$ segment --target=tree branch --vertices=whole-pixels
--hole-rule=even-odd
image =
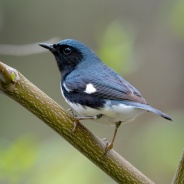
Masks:
[[[153,182],[144,175],[116,152],[112,149],[108,154],[106,158],[104,155],[105,143],[103,142],[82,125],[79,123],[74,133],[71,133],[73,127],[76,120],[72,117],[61,107],[54,101],[45,94],[30,82],[20,73],[14,69],[0,62],[0,91],[7,95],[22,105],[43,121],[71,144],[100,168],[116,181],[119,183],[136,184],[153,184]]]
[[[181,156],[177,170],[173,179],[172,184],[183,184],[184,182],[184,149],[182,155],[183,156]]]

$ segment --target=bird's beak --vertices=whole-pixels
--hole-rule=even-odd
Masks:
[[[53,46],[53,44],[43,43],[39,43],[40,46],[49,50],[52,52],[55,52],[56,50]]]

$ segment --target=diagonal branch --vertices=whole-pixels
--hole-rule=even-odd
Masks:
[[[71,117],[66,111],[29,81],[20,73],[14,69],[0,62],[0,91],[7,95],[22,105],[38,117],[49,126],[65,139],[77,149],[111,177],[119,183],[136,184],[154,184],[154,183],[112,149],[109,153],[107,157],[104,157],[105,144],[99,138],[94,135],[87,129],[79,123],[74,133],[71,133],[73,127],[76,120]]]
[[[173,179],[172,184],[183,184],[184,182],[184,149],[182,155],[183,156],[181,156],[179,164],[177,170]]]

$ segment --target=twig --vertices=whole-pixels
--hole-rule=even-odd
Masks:
[[[122,157],[112,149],[105,158],[104,154],[105,148],[105,143],[98,138],[82,125],[79,122],[73,134],[72,131],[74,125],[75,119],[69,115],[66,111],[50,98],[30,82],[20,73],[4,64],[0,62],[0,68],[2,67],[4,72],[0,72],[0,90],[7,95],[15,100],[26,108],[38,117],[44,122],[52,128],[60,135],[64,138],[77,149],[94,163],[116,181],[119,183],[128,184],[154,184],[154,183]],[[12,82],[12,71],[14,74],[14,79]]]
[[[173,179],[172,184],[184,184],[184,149],[182,155],[183,156],[181,156],[177,170]]]

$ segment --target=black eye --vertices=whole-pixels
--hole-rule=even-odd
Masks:
[[[70,54],[72,50],[70,49],[72,48],[67,47],[63,49],[63,54],[68,55]]]

